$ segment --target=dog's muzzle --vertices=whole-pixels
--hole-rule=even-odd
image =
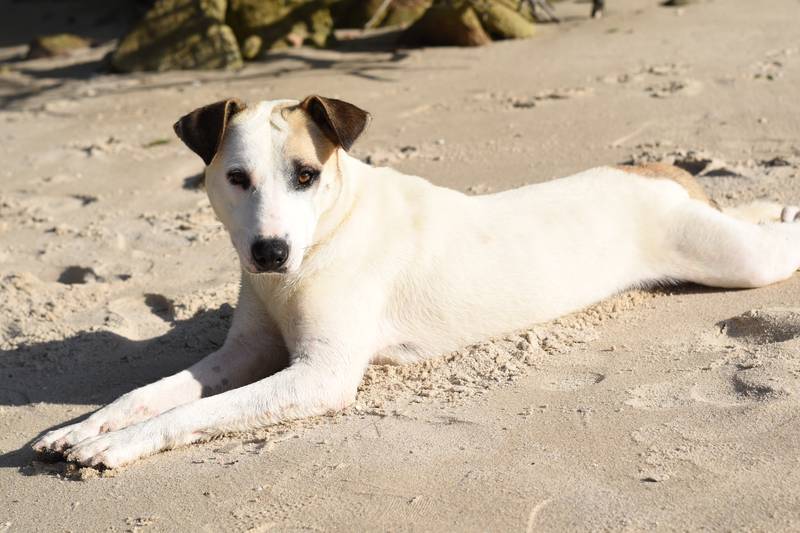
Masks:
[[[273,239],[258,239],[254,241],[251,247],[251,255],[254,263],[261,272],[281,272],[289,256],[289,245],[284,239],[271,238]]]

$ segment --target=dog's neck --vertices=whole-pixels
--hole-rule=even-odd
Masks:
[[[356,201],[360,180],[359,169],[365,164],[349,155],[343,149],[338,149],[332,157],[337,157],[336,163],[338,175],[338,193],[326,211],[321,214],[315,232],[312,247],[316,248],[327,243],[337,230],[348,218]]]

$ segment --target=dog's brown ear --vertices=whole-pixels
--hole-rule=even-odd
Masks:
[[[233,98],[216,102],[199,108],[184,116],[174,124],[173,128],[177,136],[193,151],[201,157],[206,165],[210,164],[218,149],[230,118],[235,114],[245,108],[245,104],[239,100]]]
[[[348,151],[365,129],[371,117],[369,113],[350,103],[336,99],[323,97],[316,95],[307,96],[299,106],[306,111],[315,123],[332,142]]]

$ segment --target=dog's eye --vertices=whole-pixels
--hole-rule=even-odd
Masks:
[[[296,177],[299,188],[305,188],[309,186],[317,179],[320,174],[318,170],[308,167],[301,167],[298,171]]]
[[[250,179],[247,173],[240,169],[233,169],[227,172],[227,178],[230,184],[241,188],[245,190],[249,189],[251,184]]]

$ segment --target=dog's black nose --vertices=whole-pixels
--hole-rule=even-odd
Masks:
[[[251,247],[251,254],[254,262],[263,272],[274,272],[279,270],[284,264],[288,258],[289,254],[289,245],[284,239],[259,239],[254,241]]]

